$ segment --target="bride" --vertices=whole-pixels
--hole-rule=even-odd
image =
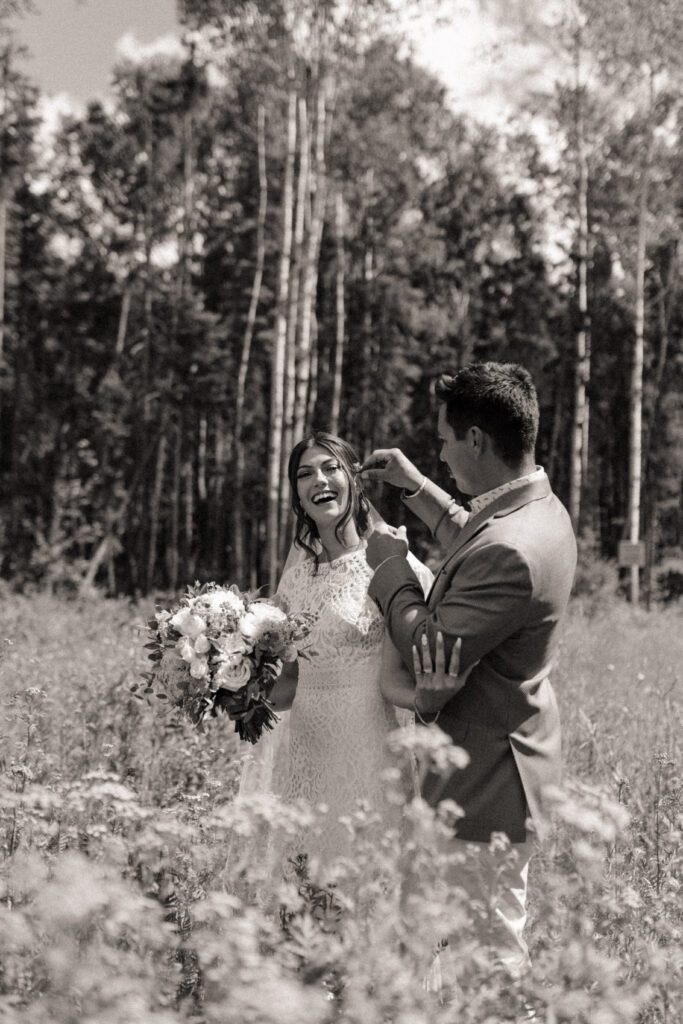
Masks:
[[[373,573],[365,558],[365,536],[372,528],[373,512],[358,476],[360,464],[351,446],[332,434],[317,432],[300,441],[291,452],[288,470],[293,510],[296,517],[294,541],[276,594],[290,612],[308,612],[314,617],[305,656],[285,667],[272,692],[273,705],[280,712],[292,708],[288,720],[275,727],[277,752],[271,756],[273,790],[286,804],[301,799],[327,808],[320,831],[301,838],[302,848],[287,854],[302,853],[323,868],[350,852],[350,833],[340,818],[356,810],[361,800],[380,816],[383,829],[399,824],[402,809],[386,798],[383,774],[389,763],[385,739],[399,725],[395,708],[382,695],[383,681],[408,674],[398,653],[385,632],[383,620],[367,589]],[[410,555],[412,565],[425,590],[431,585],[432,573]],[[253,767],[245,772],[241,792],[255,789]],[[256,760],[268,760],[267,738],[262,751],[256,751]],[[257,786],[265,786],[262,776]]]

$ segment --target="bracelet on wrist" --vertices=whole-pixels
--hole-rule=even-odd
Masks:
[[[421,493],[425,486],[427,481],[427,477],[423,475],[422,482],[416,490],[409,492],[404,488],[403,491],[403,497],[406,498],[411,499],[417,496]]]
[[[417,718],[421,724],[426,725],[437,722],[442,709],[441,708],[438,712],[432,713],[435,716],[431,719],[431,723],[424,720],[420,711],[417,706],[417,699],[415,699],[413,706],[414,713]]]

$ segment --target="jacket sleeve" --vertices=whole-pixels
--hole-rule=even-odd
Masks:
[[[469,516],[466,510],[460,505],[445,491],[430,480],[426,480],[423,489],[413,497],[402,493],[403,503],[427,525],[435,538],[446,551],[455,542],[461,530],[468,520]]]
[[[426,631],[431,652],[434,659],[436,634],[440,631],[443,635],[447,665],[455,638],[462,637],[461,670],[478,661],[524,624],[529,614],[533,590],[531,572],[524,556],[514,547],[495,542],[479,548],[467,555],[452,577],[438,605],[430,612],[416,577],[404,559],[394,558],[381,565],[371,580],[369,592],[383,614],[388,632],[408,668],[412,670],[412,645],[420,646],[422,634]]]

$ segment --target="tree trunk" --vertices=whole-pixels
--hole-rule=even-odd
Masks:
[[[639,183],[636,262],[635,324],[630,391],[629,499],[629,540],[636,544],[640,538],[642,466],[642,420],[645,310],[645,276],[648,205],[652,140],[651,118],[648,118],[648,134]],[[640,567],[634,564],[630,569],[630,598],[634,605],[639,603]],[[653,107],[653,81],[650,73],[650,115]]]
[[[180,500],[181,480],[181,451],[183,434],[182,417],[173,432],[174,444],[170,496],[169,533],[166,548],[166,562],[168,585],[171,591],[175,591],[178,585],[179,567]]]
[[[285,559],[288,542],[288,528],[290,504],[287,471],[289,454],[294,443],[301,439],[301,435],[294,435],[294,412],[296,381],[297,338],[300,322],[301,279],[303,274],[303,248],[306,220],[310,220],[309,202],[310,148],[306,99],[302,96],[299,100],[299,168],[293,242],[293,255],[290,282],[285,368],[283,424],[283,437],[280,476],[280,558]]]
[[[132,283],[127,281],[124,288],[121,300],[121,305],[117,330],[117,335],[115,347],[115,358],[120,357],[124,351],[130,312],[132,295]]]
[[[579,534],[581,530],[581,510],[582,492],[585,487],[588,460],[589,403],[587,389],[590,378],[590,328],[588,308],[588,273],[589,235],[587,194],[588,190],[588,167],[586,154],[583,87],[581,68],[582,40],[580,27],[576,34],[575,61],[576,85],[575,89],[578,175],[577,199],[578,213],[577,305],[578,322],[575,341],[574,382],[574,412],[571,439],[571,462],[569,496],[569,512],[575,532]]]
[[[647,479],[654,442],[655,429],[663,391],[665,392],[664,379],[670,342],[669,324],[672,307],[675,301],[677,292],[676,284],[678,273],[678,242],[675,241],[668,271],[666,286],[659,278],[659,290],[657,298],[659,339],[658,354],[651,387],[652,398],[645,419],[646,426],[644,432],[643,457],[644,472]],[[667,293],[671,297],[667,308]]]
[[[182,562],[184,575],[193,580],[195,573],[194,542],[195,525],[194,480],[193,464],[191,458],[186,458],[182,471],[182,476],[184,495],[184,518],[183,557]]]
[[[208,495],[207,484],[207,453],[208,421],[205,413],[201,413],[199,420],[199,435],[197,453],[197,490],[199,501],[205,503]]]
[[[275,586],[279,573],[279,536],[280,480],[284,402],[284,378],[286,346],[293,212],[293,184],[297,126],[297,96],[294,88],[290,87],[288,102],[287,145],[283,190],[283,213],[275,339],[272,357],[271,384],[271,413],[268,464],[268,487],[267,491],[268,513],[267,552],[268,576],[271,587]]]
[[[338,188],[335,198],[335,251],[336,255],[335,276],[336,324],[330,419],[331,433],[338,434],[340,427],[342,384],[345,334],[345,217],[344,202],[341,188]]]
[[[154,576],[156,568],[157,542],[158,542],[161,498],[164,482],[166,460],[167,438],[165,430],[162,430],[159,438],[153,488],[151,493],[149,505],[149,525],[146,578],[146,591],[154,586]]]
[[[210,499],[209,506],[211,545],[211,561],[213,572],[217,573],[223,562],[225,551],[226,518],[225,513],[225,491],[228,445],[226,436],[225,421],[221,413],[217,411],[213,433],[213,456],[212,460],[213,470],[210,477],[208,491]],[[231,569],[234,572],[234,550],[230,549]],[[240,583],[239,578],[235,577],[237,583]]]
[[[325,209],[326,195],[325,153],[326,105],[326,86],[322,81],[318,88],[317,102],[314,170],[311,179],[311,189],[313,193],[310,224],[306,246],[302,292],[300,333],[298,350],[294,415],[294,435],[299,438],[306,430],[307,405],[310,379],[313,308],[316,295],[318,271],[318,255]]]
[[[259,103],[257,114],[257,141],[259,188],[259,200],[256,235],[256,262],[250,302],[243,339],[237,381],[237,390],[235,404],[234,441],[235,450],[232,506],[233,564],[237,586],[245,586],[245,578],[244,485],[245,469],[244,418],[246,399],[246,384],[259,300],[262,286],[265,258],[265,225],[267,209],[267,186],[265,123],[265,107]]]
[[[318,339],[318,330],[317,317],[314,310],[312,318],[311,341],[311,351],[309,375],[309,384],[307,398],[307,404],[306,419],[307,429],[311,429],[315,426],[314,421],[315,410],[317,402],[318,388],[318,368],[319,362]]]
[[[564,404],[563,400],[564,390],[565,358],[564,353],[560,358],[559,366],[557,372],[554,396],[553,419],[546,467],[548,476],[553,486],[554,490],[558,490],[555,469],[558,461],[559,443],[562,430]]]

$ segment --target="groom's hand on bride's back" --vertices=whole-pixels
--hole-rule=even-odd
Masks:
[[[359,472],[363,480],[378,480],[404,489],[409,492],[418,489],[424,479],[423,475],[404,454],[400,449],[395,448],[389,449],[376,449],[365,461]]]

